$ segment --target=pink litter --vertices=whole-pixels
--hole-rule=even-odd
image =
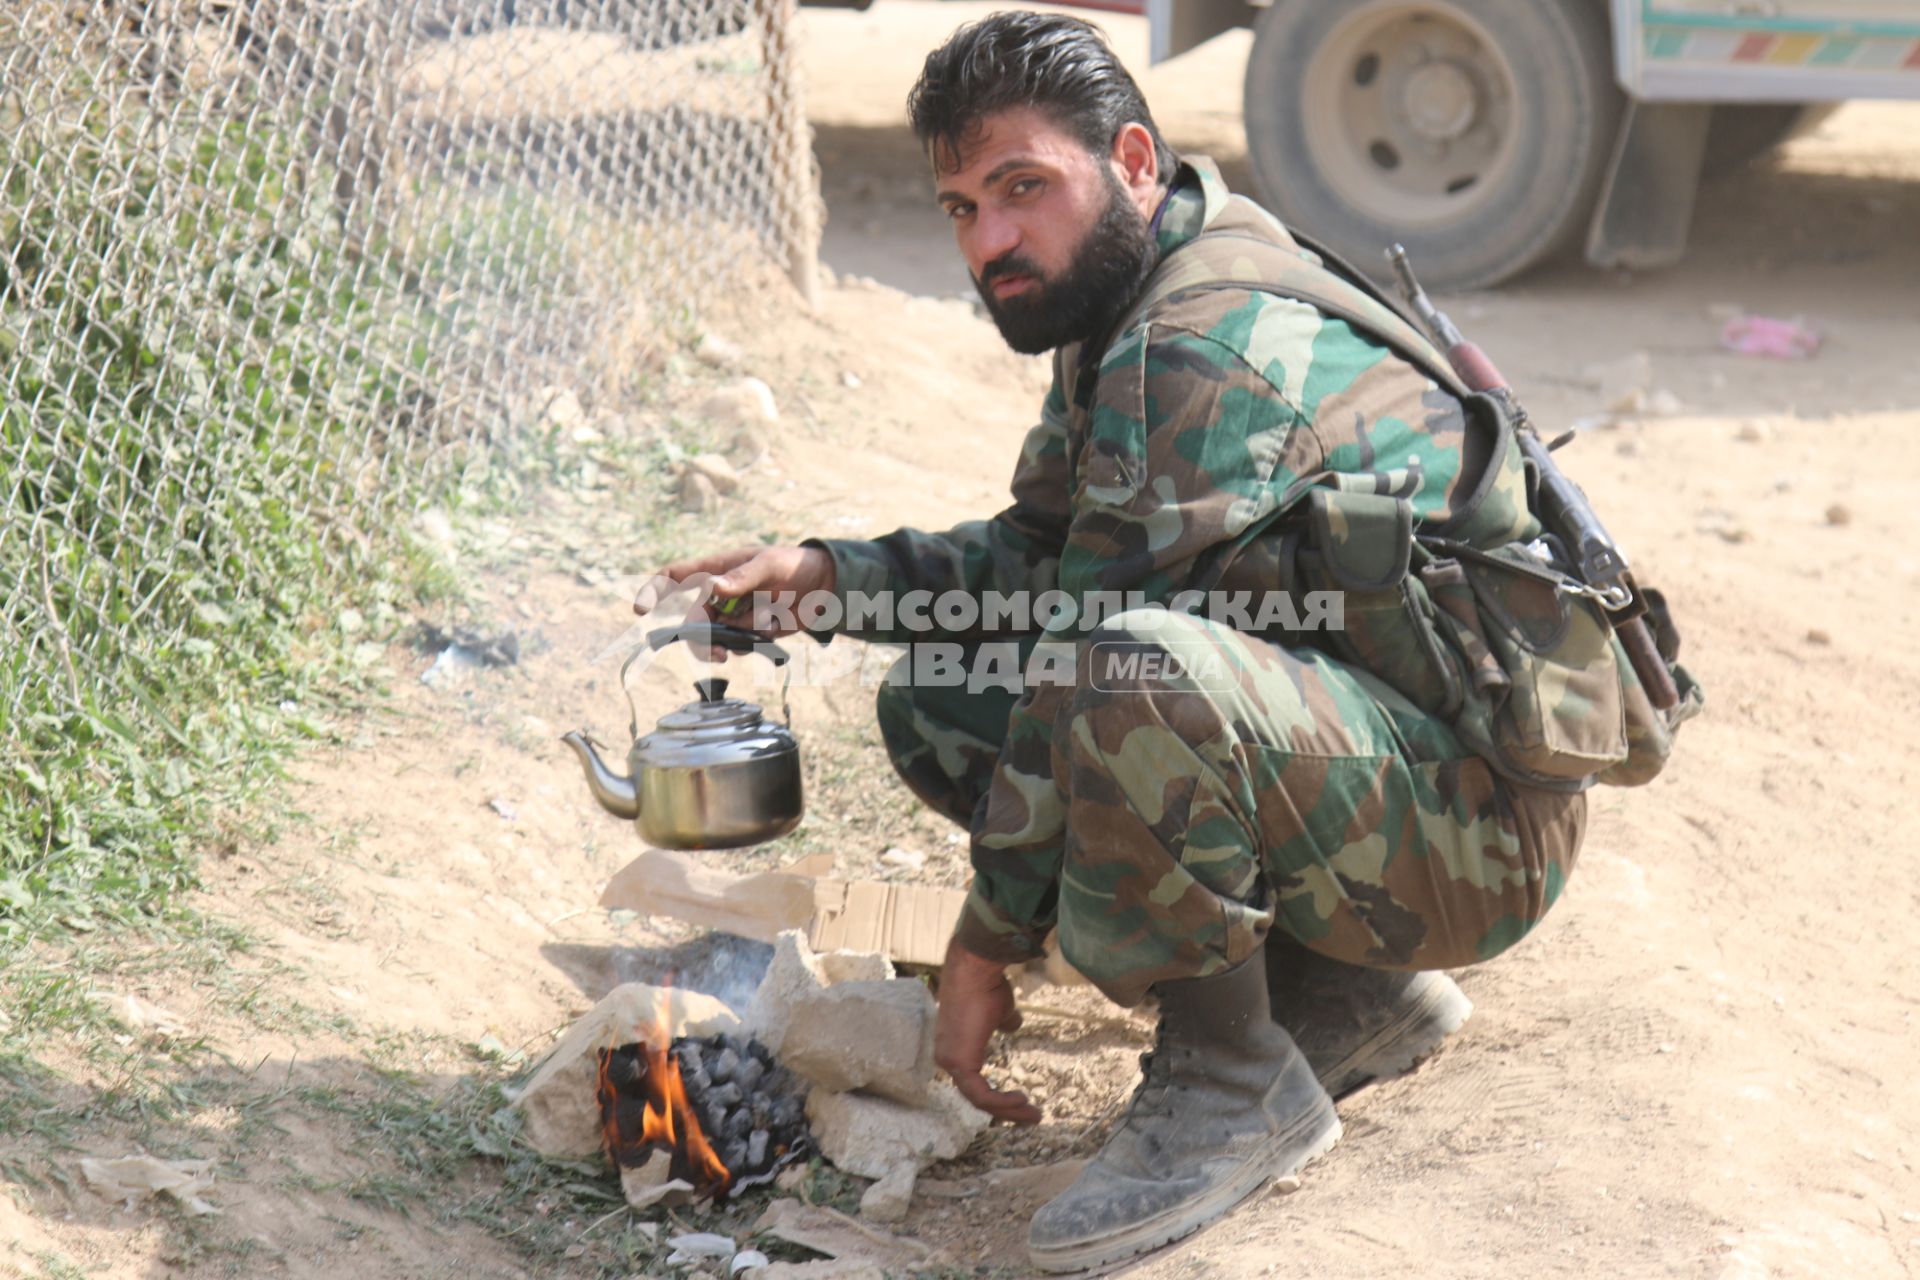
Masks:
[[[1809,326],[1797,320],[1784,320],[1752,315],[1742,315],[1729,320],[1722,330],[1720,341],[1722,347],[1741,354],[1788,360],[1808,358],[1817,352],[1822,342],[1822,335]]]

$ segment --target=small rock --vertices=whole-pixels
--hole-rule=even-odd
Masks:
[[[578,398],[571,390],[558,387],[547,387],[539,396],[544,403],[539,426],[546,431],[568,432],[585,423],[585,411]]]
[[[763,429],[748,426],[734,433],[726,451],[726,456],[736,469],[744,471],[753,467],[765,458],[771,449],[770,438]]]
[[[862,380],[854,373],[850,371],[843,371],[841,378],[842,385],[849,389],[858,389],[862,384]]]
[[[1639,413],[1646,406],[1652,377],[1651,356],[1645,351],[1637,351],[1616,360],[1596,363],[1583,370],[1583,379],[1598,388],[1602,404],[1611,412],[1625,414]]]
[[[1277,1195],[1290,1195],[1301,1189],[1302,1181],[1298,1176],[1289,1175],[1276,1178],[1271,1185],[1271,1193]]]
[[[572,428],[570,436],[575,443],[585,445],[603,442],[605,437],[601,431],[592,424],[584,422]]]
[[[679,493],[680,508],[684,512],[692,514],[709,514],[718,508],[720,501],[719,492],[711,479],[703,473],[690,468],[682,475]]]
[[[686,464],[689,469],[705,476],[721,495],[734,494],[740,487],[740,478],[734,467],[726,458],[714,453],[703,453],[687,459]]]
[[[1828,632],[1820,628],[1810,628],[1806,634],[1805,640],[1812,645],[1825,646],[1832,644],[1832,638]]]
[[[724,427],[766,426],[778,422],[778,410],[771,388],[758,378],[746,377],[714,390],[703,403],[700,410],[702,418]]]
[[[903,1161],[866,1189],[860,1199],[860,1212],[862,1217],[885,1224],[897,1223],[905,1219],[910,1208],[917,1170],[913,1163]]]
[[[811,1171],[806,1164],[795,1164],[781,1171],[775,1178],[775,1189],[785,1193],[797,1193],[802,1185],[808,1181]]]
[[[1852,512],[1845,504],[1835,503],[1826,508],[1825,517],[1827,524],[1835,526],[1845,526],[1850,524],[1852,519]]]
[[[1662,388],[1654,391],[1647,399],[1645,410],[1648,414],[1659,416],[1672,416],[1682,412],[1683,405],[1677,396],[1669,390]]]
[[[338,627],[342,633],[349,636],[358,634],[364,630],[366,625],[364,616],[358,609],[348,608],[342,610],[336,619]]]
[[[757,1250],[743,1250],[734,1256],[729,1266],[729,1275],[737,1275],[744,1271],[766,1268],[770,1265],[770,1258],[764,1253]]]
[[[414,526],[421,536],[429,545],[446,552],[452,552],[455,544],[455,534],[449,517],[443,510],[431,508],[419,513],[414,520]]]
[[[694,353],[697,359],[712,367],[729,371],[737,369],[744,361],[744,352],[737,344],[717,334],[708,332],[702,334],[695,346]]]
[[[895,847],[890,847],[879,856],[882,864],[916,872],[924,868],[927,855],[923,852]]]
[[[511,801],[501,797],[496,797],[488,800],[488,807],[502,819],[511,822],[517,818],[517,809]]]
[[[1755,420],[1748,420],[1741,424],[1736,434],[1736,439],[1741,442],[1752,443],[1766,442],[1771,437],[1771,428],[1766,422]]]

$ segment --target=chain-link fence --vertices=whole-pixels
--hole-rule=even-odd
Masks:
[[[510,436],[530,388],[583,378],[641,331],[686,314],[752,264],[775,264],[809,292],[818,203],[792,57],[791,0],[5,0],[0,5],[0,436],[7,466],[0,496],[0,913],[55,881],[63,850],[133,848],[151,826],[133,818],[192,785],[195,765],[218,765],[217,738],[190,699],[197,682],[261,667],[262,620],[293,633],[315,585],[360,572],[398,509],[444,486]],[[110,764],[74,752],[104,738],[119,744]]]

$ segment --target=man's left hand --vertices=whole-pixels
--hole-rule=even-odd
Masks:
[[[1024,1125],[1038,1124],[1043,1114],[1022,1092],[993,1090],[982,1073],[989,1041],[994,1031],[1013,1032],[1022,1022],[1004,965],[973,953],[956,941],[950,942],[940,977],[935,1037],[935,1063],[948,1072],[965,1100],[993,1117]]]

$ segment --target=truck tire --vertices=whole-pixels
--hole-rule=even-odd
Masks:
[[[1704,177],[1715,178],[1741,170],[1791,139],[1812,131],[1839,109],[1840,103],[1756,103],[1716,105],[1710,118],[1702,170]]]
[[[1276,0],[1258,20],[1246,77],[1244,115],[1254,176],[1270,209],[1369,272],[1385,272],[1384,248],[1404,243],[1424,281],[1439,287],[1483,286],[1509,278],[1562,248],[1583,229],[1613,150],[1624,99],[1612,77],[1608,19],[1600,0]]]

